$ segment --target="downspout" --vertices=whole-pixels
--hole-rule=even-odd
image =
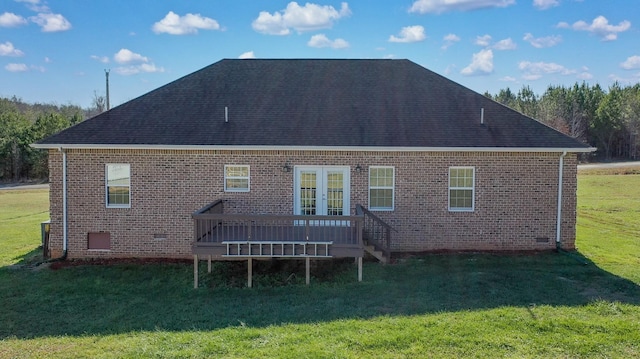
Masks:
[[[53,258],[36,263],[34,266],[38,266],[42,264],[66,260],[67,256],[68,236],[67,203],[67,155],[66,150],[61,147],[57,151],[62,153],[62,191],[63,213],[63,255],[57,258]]]
[[[556,236],[556,248],[561,250],[561,235],[562,213],[562,204],[563,182],[564,158],[568,151],[564,151],[560,156],[559,165],[558,188],[557,213]]]
[[[63,254],[60,260],[64,260],[67,256],[68,232],[68,224],[67,201],[67,153],[65,149],[61,148],[59,150],[61,151],[63,156],[62,161],[62,171],[62,183],[63,217]]]

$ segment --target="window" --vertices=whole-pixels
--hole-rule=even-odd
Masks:
[[[370,167],[369,172],[369,210],[394,210],[394,167]]]
[[[106,164],[106,207],[123,208],[130,208],[130,164]]]
[[[449,211],[474,211],[474,173],[475,171],[473,167],[449,167]]]
[[[249,178],[249,166],[243,165],[225,165],[224,172],[224,192],[249,192],[250,188]]]

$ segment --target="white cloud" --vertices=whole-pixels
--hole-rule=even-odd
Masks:
[[[565,22],[561,22],[557,24],[557,28],[570,28],[577,31],[587,31],[601,38],[602,41],[612,41],[617,39],[618,33],[625,32],[631,28],[631,24],[629,21],[625,20],[616,25],[611,25],[604,16],[598,16],[589,24],[582,20],[578,21],[571,25]]]
[[[123,48],[114,55],[114,62],[127,66],[121,66],[114,69],[115,72],[121,75],[132,75],[140,73],[146,73],[165,72],[164,68],[158,67],[153,63],[150,62],[149,58],[137,53],[135,53],[127,49]],[[96,57],[97,60],[101,60],[104,58]]]
[[[152,63],[141,63],[143,64],[124,66],[118,67],[114,69],[115,72],[121,75],[127,76],[137,74],[142,72],[144,73],[165,72],[164,68],[160,67],[156,67],[156,65]]]
[[[21,64],[15,63],[9,63],[4,67],[7,71],[12,72],[25,72],[29,70],[28,66],[26,64],[20,63]]]
[[[578,73],[576,77],[581,80],[589,80],[593,79],[593,75],[590,73],[586,71],[584,71],[579,73]]]
[[[291,1],[284,10],[275,12],[272,14],[266,11],[261,11],[258,16],[252,23],[253,29],[258,32],[271,35],[289,35],[292,29],[300,32],[331,28],[335,21],[352,14],[346,2],[342,2],[340,10],[336,10],[333,6],[323,6],[311,3],[307,3],[303,6],[298,5],[296,1]]]
[[[550,8],[553,7],[559,6],[559,1],[557,0],[534,0],[532,5],[540,10],[545,10]]]
[[[52,61],[49,57],[45,57],[44,60],[45,63],[51,63]]]
[[[13,44],[10,42],[5,42],[4,44],[0,43],[0,56],[6,56],[17,57],[24,56],[24,52],[20,50],[15,48]]]
[[[65,17],[60,14],[46,13],[40,13],[36,16],[33,16],[28,19],[37,24],[41,27],[43,32],[54,32],[65,31],[71,29],[72,25]]]
[[[517,79],[511,76],[507,76],[500,78],[499,81],[508,82],[516,82],[517,80]]]
[[[538,48],[545,48],[552,47],[558,44],[562,41],[562,37],[558,35],[536,38],[530,33],[526,33],[522,39],[530,43],[533,47]]]
[[[140,64],[138,67],[140,70],[140,72],[145,72],[149,73],[158,72],[164,72],[164,68],[160,67],[158,67],[154,64],[152,63],[148,64],[146,63],[142,63],[144,64]]]
[[[122,48],[114,55],[114,60],[118,63],[122,64],[138,62],[149,62],[148,58],[137,53],[135,53],[128,49]]]
[[[452,65],[448,65],[445,69],[444,72],[447,76],[454,72],[457,68],[458,67],[454,64],[450,64]]]
[[[577,73],[577,71],[569,69],[561,65],[554,63],[536,62],[522,61],[518,64],[518,68],[523,72],[523,78],[527,80],[536,80],[540,78],[546,74],[552,74],[569,75]]]
[[[489,74],[493,72],[493,53],[491,49],[484,49],[479,52],[474,54],[473,55],[471,64],[461,70],[460,74],[467,76],[482,75]]]
[[[607,77],[609,78],[611,82],[616,82],[628,84],[632,85],[638,83],[639,80],[640,82],[640,73],[637,73],[628,78],[622,77],[621,77],[615,74],[611,74]]]
[[[640,56],[634,55],[635,56],[628,57],[625,61],[620,64],[620,67],[626,70],[631,70],[640,69]]]
[[[434,13],[438,14],[451,11],[470,11],[484,8],[507,7],[516,3],[516,0],[416,0],[409,9],[409,12],[422,14],[429,13]]]
[[[50,11],[51,13],[50,8],[39,0],[16,0],[16,2],[19,2],[27,4],[26,6],[31,10],[35,12],[49,13]]]
[[[515,50],[517,47],[516,43],[510,38],[509,38],[498,41],[493,47],[494,49],[499,50]]]
[[[220,29],[220,26],[216,20],[196,14],[187,13],[186,15],[180,16],[172,11],[169,11],[164,18],[152,26],[152,29],[156,34],[165,33],[173,35],[198,34],[198,30],[216,30]]]
[[[444,43],[441,48],[444,50],[445,50],[451,46],[455,43],[460,41],[462,39],[456,35],[452,33],[445,35],[443,38]]]
[[[313,35],[306,45],[317,48],[322,48],[329,47],[335,49],[340,49],[349,47],[349,43],[345,40],[340,38],[333,40],[328,39],[324,34],[316,34],[318,35]]]
[[[91,55],[90,58],[100,62],[103,63],[109,63],[110,59],[106,56]]]
[[[252,59],[256,58],[255,53],[253,51],[249,51],[241,54],[238,58],[241,59]]]
[[[489,46],[490,42],[491,42],[492,38],[491,36],[487,34],[488,35],[478,36],[476,37],[475,44],[481,46]]]
[[[390,42],[409,43],[422,41],[426,39],[426,36],[424,27],[419,25],[414,25],[416,26],[411,26],[403,27],[400,32],[398,37],[391,35],[388,41]]]
[[[16,27],[18,26],[27,24],[27,20],[23,17],[15,14],[14,13],[4,12],[4,13],[0,15],[0,27]]]

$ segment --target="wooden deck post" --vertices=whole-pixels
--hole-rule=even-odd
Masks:
[[[305,262],[306,269],[305,267],[306,274],[305,272],[306,280],[306,285],[309,285],[310,283],[310,257],[306,257]]]
[[[247,284],[248,288],[252,288],[252,258],[250,258],[252,257],[248,258],[248,280]]]
[[[197,289],[198,287],[198,254],[194,255],[194,289]]]
[[[363,261],[363,257],[357,257],[358,269],[358,281],[361,282],[362,280],[362,271]]]
[[[211,273],[212,271],[212,255],[209,255],[208,258],[208,273]]]

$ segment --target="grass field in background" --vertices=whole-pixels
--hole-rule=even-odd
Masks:
[[[4,190],[0,191],[0,267],[17,263],[29,259],[24,257],[29,255],[41,244],[40,223],[49,218],[49,213],[48,190],[44,189],[38,190]]]
[[[290,265],[264,263],[254,271],[254,289],[243,288],[246,270],[241,264],[215,263],[213,276],[201,267],[201,289],[192,290],[192,267],[189,263],[93,265],[69,266],[54,270],[45,266],[13,266],[36,261],[40,240],[39,223],[46,218],[47,191],[0,194],[0,357],[168,357],[390,357],[640,357],[640,175],[579,174],[577,254],[544,253],[525,255],[464,254],[454,255],[429,255],[401,260],[398,264],[384,266],[373,262],[364,263],[364,282],[357,283],[354,263],[346,261],[312,269],[312,285],[304,286],[304,268]],[[12,206],[33,201],[16,213]]]

